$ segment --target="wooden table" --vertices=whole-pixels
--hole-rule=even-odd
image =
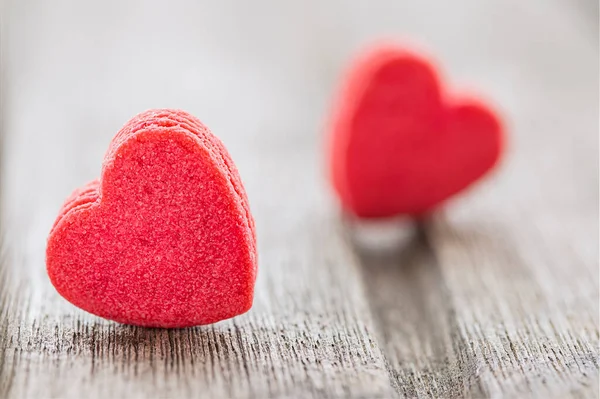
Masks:
[[[401,397],[599,397],[598,174],[598,15],[595,1],[501,0],[329,2],[225,1],[200,3],[193,1],[160,2],[5,0],[2,6],[2,235],[0,254],[0,398],[231,397],[235,398],[328,397],[384,398]],[[111,137],[130,116],[154,106],[185,108],[202,119],[228,146],[245,182],[258,228],[260,266],[254,307],[246,315],[214,325],[180,330],[147,329],[120,325],[85,314],[62,299],[48,282],[44,264],[45,239],[62,201],[74,188],[99,174],[101,160]],[[382,227],[360,224],[341,217],[323,174],[323,127],[330,99],[344,65],[361,45],[381,36],[406,37],[423,44],[443,65],[452,90],[470,86],[494,99],[507,118],[510,136],[507,156],[496,174],[419,226],[401,220]]]

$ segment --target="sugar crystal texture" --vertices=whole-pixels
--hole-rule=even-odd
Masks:
[[[64,204],[49,235],[46,256],[47,271],[51,281],[59,293],[73,304],[95,315],[127,324],[158,327],[183,327],[212,323],[244,313],[251,308],[257,268],[256,238],[254,222],[238,171],[223,144],[198,119],[183,111],[160,109],[144,112],[131,119],[112,140],[104,160],[100,178],[75,191]]]

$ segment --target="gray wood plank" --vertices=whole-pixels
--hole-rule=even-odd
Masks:
[[[232,1],[205,3],[180,0],[167,9],[142,2],[103,1],[100,6],[71,1],[5,0],[2,15],[10,15],[10,28],[3,23],[2,133],[6,134],[2,156],[0,282],[0,397],[261,397],[598,397],[599,334],[598,329],[598,44],[596,19],[565,2],[519,1],[402,2],[383,0],[363,4],[344,1],[273,2],[258,0],[249,5]],[[89,316],[66,303],[53,290],[44,274],[44,240],[62,200],[73,188],[96,176],[109,139],[126,119],[147,107],[178,106],[198,115],[224,140],[241,172],[258,225],[260,267],[255,306],[247,315],[212,326],[170,331],[121,326]],[[509,117],[511,140],[508,159],[495,177],[417,229],[405,224],[393,229],[405,237],[386,251],[361,243],[361,231],[370,227],[339,220],[321,172],[322,121],[337,77],[348,58],[365,41],[392,33],[418,38],[440,57],[455,88],[466,81],[495,98]],[[366,230],[366,237],[380,245],[383,237]]]
[[[10,273],[11,281],[2,287],[2,344],[0,396],[5,397],[205,397],[388,397],[393,394],[382,354],[374,338],[372,320],[356,264],[335,232],[335,215],[320,177],[319,144],[306,132],[315,131],[316,113],[307,96],[287,96],[303,84],[281,87],[277,77],[261,72],[270,65],[255,54],[215,55],[195,39],[216,29],[225,41],[238,34],[225,27],[200,25],[173,10],[171,16],[187,29],[188,39],[179,49],[175,44],[183,31],[174,26],[142,48],[136,48],[140,31],[150,35],[155,24],[144,25],[144,20],[163,21],[165,11],[113,1],[94,9],[67,2],[12,2],[7,65],[8,78],[5,130],[7,134],[3,156],[3,226],[9,259],[2,262],[2,273]],[[147,107],[170,106],[183,107],[201,118],[224,140],[239,168],[249,194],[258,229],[260,261],[255,303],[250,313],[216,325],[173,331],[134,328],[101,320],[76,309],[58,296],[45,276],[44,253],[46,236],[61,203],[73,188],[96,176],[111,136],[131,116]],[[160,49],[175,51],[177,60],[162,61],[160,57],[147,57]],[[115,23],[111,29],[99,29],[98,15]],[[113,14],[135,16],[139,24],[133,27],[127,19],[111,18]],[[111,57],[119,57],[120,69],[113,70]],[[189,1],[186,6],[202,16],[202,10]],[[216,5],[210,12],[223,13],[222,6]],[[235,51],[244,51],[242,42]],[[261,51],[259,36],[256,49]]]
[[[385,226],[386,232],[377,235],[400,235],[399,242],[389,249],[368,243],[364,236],[372,238],[375,233],[363,225],[351,223],[347,227],[348,241],[353,247],[359,260],[375,317],[381,343],[385,354],[392,383],[401,397],[465,397],[470,396],[483,397],[484,393],[471,376],[473,364],[460,350],[469,344],[459,332],[451,293],[432,249],[424,226],[402,223],[398,226]]]
[[[580,14],[569,15],[565,4],[556,2],[552,7],[523,7],[518,16],[511,12],[514,29],[501,35],[497,40],[513,48],[504,55],[503,63],[514,66],[521,72],[509,85],[513,88],[502,87],[490,76],[487,86],[501,99],[517,87],[519,100],[506,102],[506,112],[510,117],[511,141],[505,165],[495,180],[474,195],[458,202],[429,228],[429,235],[445,281],[450,288],[459,333],[468,344],[460,348],[460,353],[474,360],[472,376],[488,397],[533,395],[537,397],[565,397],[583,392],[591,397],[597,396],[600,356],[599,343],[598,202],[598,53],[597,36],[582,40],[586,19],[576,19]],[[551,45],[539,47],[551,32]],[[495,27],[502,23],[503,15],[497,15]],[[519,48],[532,50],[526,53],[516,53]],[[526,21],[541,21],[529,26]]]
[[[239,163],[253,199],[252,205],[257,221],[260,251],[260,273],[254,307],[249,314],[211,326],[169,331],[122,326],[87,315],[71,306],[56,294],[45,276],[43,257],[47,223],[54,215],[42,204],[50,193],[41,191],[27,197],[10,198],[19,189],[14,186],[7,193],[10,219],[25,205],[17,219],[6,221],[11,234],[9,267],[14,281],[3,294],[8,300],[19,302],[9,312],[6,335],[8,342],[0,388],[10,397],[80,397],[85,392],[88,397],[194,396],[199,391],[209,397],[344,397],[351,393],[367,397],[388,397],[392,393],[382,355],[372,335],[372,322],[355,263],[348,255],[338,236],[331,231],[331,213],[322,208],[322,190],[314,189],[317,159],[305,164],[317,151],[307,146],[289,151],[277,144],[278,138],[266,136],[257,144],[245,143],[247,154],[261,154],[246,165]],[[71,130],[42,141],[35,155],[41,167],[66,145],[66,152],[78,152],[69,142],[82,132]],[[34,136],[23,133],[7,147],[29,146]],[[15,161],[6,167],[14,174],[32,169]],[[33,160],[22,151],[20,162],[29,163]],[[66,166],[59,176],[73,174]],[[280,191],[291,179],[294,186]],[[280,203],[274,211],[272,202],[275,198]]]
[[[466,25],[487,24],[491,28],[476,38],[465,38],[472,53],[486,54],[481,60],[453,57],[451,67],[482,79],[479,85],[500,101],[508,118],[509,138],[508,155],[498,173],[485,184],[448,205],[445,210],[415,230],[405,223],[379,227],[349,223],[345,231],[359,259],[393,383],[402,395],[409,397],[598,397],[600,349],[599,337],[598,240],[598,38],[588,35],[587,18],[559,3],[544,5],[506,2],[484,5],[488,12],[471,16],[482,21],[464,21]],[[396,240],[388,252],[371,246],[379,239]],[[510,80],[505,79],[508,68],[515,71]]]

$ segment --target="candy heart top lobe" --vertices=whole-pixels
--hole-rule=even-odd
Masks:
[[[385,46],[376,49],[357,61],[346,78],[334,115],[330,138],[330,168],[332,183],[345,210],[360,217],[387,217],[401,214],[418,215],[426,213],[448,198],[467,187],[488,171],[496,162],[500,153],[501,141],[500,124],[494,113],[477,101],[465,101],[447,98],[443,93],[435,68],[427,61],[416,55],[395,47]]]
[[[115,157],[115,152],[123,142],[127,140],[145,127],[154,125],[158,126],[169,127],[179,126],[184,128],[199,138],[203,144],[209,151],[220,168],[227,171],[227,175],[235,191],[239,198],[250,228],[256,242],[255,223],[250,211],[247,196],[237,169],[227,150],[223,144],[199,119],[184,111],[168,109],[152,109],[139,114],[128,122],[113,139],[105,157],[105,161],[103,164],[103,173],[107,166],[113,164],[109,161]],[[254,252],[257,248],[253,248]]]
[[[200,121],[181,111],[154,110],[139,115],[126,124],[113,140],[106,155],[101,179],[77,191],[65,204],[49,236],[47,251],[47,269],[52,282],[60,293],[73,304],[99,316],[129,324],[162,327],[183,327],[216,322],[245,312],[251,307],[257,262],[255,230],[246,195],[235,167],[223,145]]]

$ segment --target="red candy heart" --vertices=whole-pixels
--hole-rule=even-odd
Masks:
[[[431,64],[414,54],[392,47],[381,47],[370,53],[358,62],[350,72],[335,113],[331,133],[330,166],[333,185],[345,210],[359,217],[386,217],[400,214],[421,215],[431,210],[445,200],[469,186],[492,168],[499,158],[502,146],[502,131],[499,119],[487,106],[476,100],[454,100],[446,98],[442,92],[437,74]]]
[[[257,266],[255,227],[245,192],[236,168],[224,146],[199,120],[180,110],[151,110],[134,117],[115,136],[104,159],[101,178],[76,191],[65,203],[49,235],[46,256],[47,270],[51,281],[59,293],[76,306],[96,315],[123,323],[145,326],[166,327],[182,327],[212,323],[244,313],[251,307]]]

